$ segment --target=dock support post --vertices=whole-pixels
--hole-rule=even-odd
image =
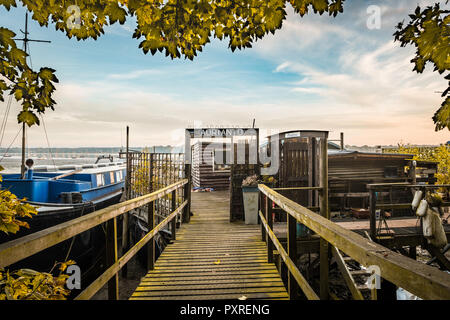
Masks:
[[[106,260],[107,268],[114,264],[118,260],[117,251],[117,219],[115,216],[114,218],[106,222]],[[108,300],[118,300],[119,296],[119,282],[118,273],[114,273],[116,274],[108,281]]]
[[[321,152],[320,150],[321,158],[320,164],[321,176],[321,186],[322,188],[320,194],[320,211],[321,215],[327,219],[330,219],[329,207],[328,190],[328,144],[327,133],[321,139]],[[329,243],[324,239],[320,237],[320,300],[329,300],[329,251],[330,253]]]
[[[265,207],[265,218],[267,222],[268,226],[269,229],[273,229],[272,208],[272,200],[271,200],[267,197],[266,196]],[[268,263],[272,263],[274,262],[273,255],[273,244],[271,239],[270,238],[268,233],[266,233],[267,254]]]

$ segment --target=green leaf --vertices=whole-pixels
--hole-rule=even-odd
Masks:
[[[127,13],[124,9],[120,8],[117,2],[113,2],[109,1],[108,5],[105,10],[105,12],[109,17],[111,25],[118,21],[121,24],[125,23],[126,19]]]
[[[33,112],[29,111],[23,111],[19,113],[18,118],[18,122],[21,123],[25,123],[30,127],[35,124],[39,125],[40,124],[39,119]]]
[[[42,79],[53,82],[58,83],[59,81],[55,74],[56,70],[49,68],[41,68],[39,73],[39,77]]]
[[[20,65],[21,66],[25,66],[27,65],[26,60],[27,55],[23,50],[16,48],[12,48],[10,51],[10,61],[12,61],[12,62]]]
[[[433,120],[436,126],[435,129],[437,131],[447,128],[450,132],[450,97],[447,97],[445,101],[442,104],[441,108],[439,108],[436,112],[433,117]]]
[[[15,99],[18,101],[20,101],[23,97],[23,93],[22,89],[16,89],[14,92]]]
[[[14,32],[8,29],[1,27],[0,28],[0,45],[7,48],[7,47],[12,46],[10,47],[15,47],[15,42],[13,39],[16,35]]]
[[[15,0],[2,0],[0,3],[0,5],[2,5],[9,11],[11,7],[17,7]]]

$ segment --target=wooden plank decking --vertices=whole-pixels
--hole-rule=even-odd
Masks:
[[[189,224],[183,224],[177,233],[177,240],[172,244],[168,245],[157,261],[154,270],[150,271],[142,280],[131,299],[160,300],[198,300],[221,299],[237,299],[245,297],[247,299],[288,299],[288,295],[274,264],[267,263],[267,251],[265,243],[261,241],[260,226],[229,222],[229,201],[228,192],[214,192],[210,193],[192,193],[192,211],[194,215]]]

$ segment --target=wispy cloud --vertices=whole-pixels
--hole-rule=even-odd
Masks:
[[[107,76],[108,79],[125,80],[137,79],[145,76],[162,74],[161,73],[163,72],[160,70],[154,69],[151,69],[147,70],[138,70],[132,71],[125,73],[115,74],[111,74]]]

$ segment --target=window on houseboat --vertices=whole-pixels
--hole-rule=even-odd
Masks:
[[[121,182],[123,178],[122,171],[116,171],[116,179],[119,183],[120,180]]]
[[[97,177],[97,187],[104,186],[105,184],[104,175],[102,174],[97,174],[96,179]]]
[[[110,180],[111,184],[115,183],[115,177],[114,172],[110,172]]]

